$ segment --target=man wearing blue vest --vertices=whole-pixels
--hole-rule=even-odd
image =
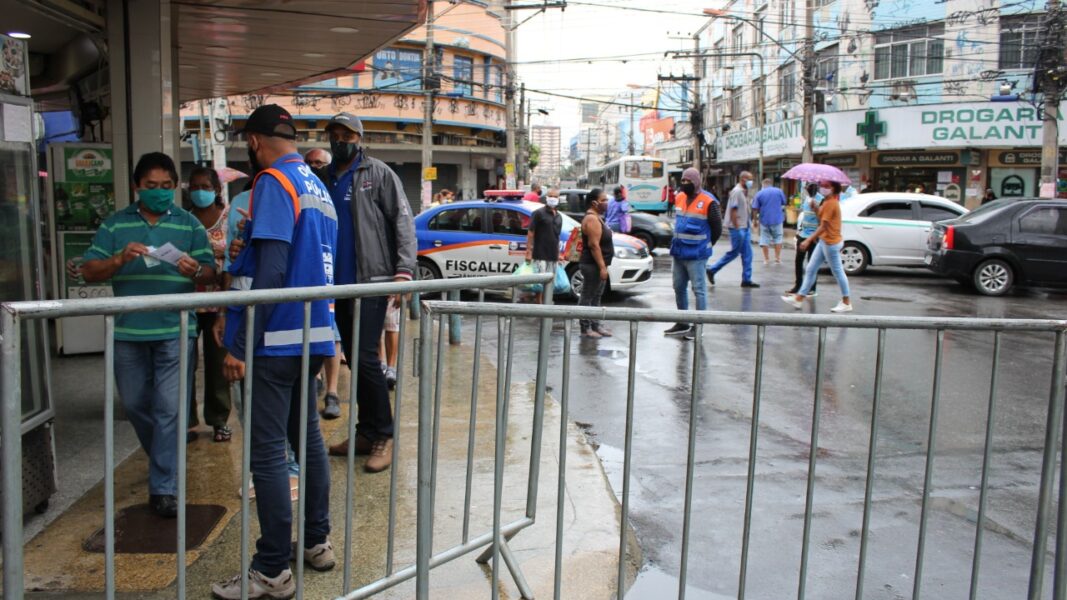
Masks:
[[[228,379],[236,382],[244,377],[246,355],[253,354],[251,423],[246,424],[251,440],[251,465],[261,532],[249,572],[249,598],[288,599],[297,593],[289,562],[295,548],[291,548],[292,514],[286,456],[286,439],[298,453],[301,391],[306,392],[307,410],[305,473],[305,562],[316,571],[331,570],[336,562],[329,535],[329,466],[319,424],[313,375],[319,371],[325,358],[334,355],[333,323],[328,300],[311,302],[309,377],[303,378],[302,361],[304,306],[301,302],[259,305],[255,312],[253,346],[246,349],[244,307],[231,307],[227,310],[225,344],[229,352],[222,366]],[[257,175],[252,187],[249,208],[250,217],[243,231],[245,245],[231,265],[232,289],[276,289],[333,285],[333,266],[336,250],[337,216],[328,192],[296,150],[296,130],[290,113],[276,105],[265,105],[252,112],[245,125],[249,158]],[[222,600],[240,599],[240,575],[213,585],[213,596]]]
[[[675,230],[670,249],[673,265],[673,283],[676,299],[676,307],[680,310],[688,310],[690,284],[696,299],[697,310],[707,310],[707,290],[704,272],[706,263],[712,254],[712,247],[721,235],[722,225],[717,199],[708,192],[702,189],[700,172],[693,168],[688,168],[683,172],[681,190],[675,197]],[[695,329],[691,323],[677,323],[663,333],[667,335],[695,339]]]

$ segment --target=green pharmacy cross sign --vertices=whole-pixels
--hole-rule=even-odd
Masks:
[[[856,124],[856,134],[864,138],[865,144],[868,149],[876,149],[878,145],[878,138],[887,134],[887,130],[886,123],[878,120],[876,111],[868,111],[865,115],[863,122]]]

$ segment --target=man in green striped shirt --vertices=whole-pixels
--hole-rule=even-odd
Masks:
[[[174,204],[178,175],[173,160],[163,153],[150,153],[141,157],[134,171],[133,188],[137,201],[108,218],[96,233],[82,267],[82,275],[87,282],[111,281],[115,296],[131,296],[193,293],[195,284],[215,283],[214,256],[204,228],[192,214]],[[155,513],[164,517],[177,516],[177,410],[187,410],[188,398],[179,398],[180,312],[142,312],[116,315],[114,356],[116,384],[126,412],[149,459],[149,505]],[[167,248],[168,243],[181,254],[169,261],[166,252],[158,258],[149,255],[155,250]],[[196,316],[191,314],[189,337],[195,339]],[[189,352],[195,352],[195,343],[189,343]],[[193,363],[191,355],[188,362],[191,371]]]

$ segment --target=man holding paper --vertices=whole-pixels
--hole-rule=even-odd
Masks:
[[[137,201],[109,217],[96,232],[89,250],[85,253],[82,274],[86,282],[101,282],[110,280],[115,296],[126,296],[193,293],[195,284],[214,284],[216,276],[214,258],[204,227],[192,214],[174,204],[178,175],[173,160],[163,153],[150,153],[140,157],[133,174],[133,190]],[[120,314],[115,317],[114,363],[116,384],[126,412],[144,450],[149,456],[149,505],[157,515],[169,518],[177,515],[177,432],[178,410],[185,410],[189,398],[179,399],[180,312],[141,312]],[[190,353],[195,351],[196,315],[190,313],[189,320]],[[187,363],[191,369],[193,362],[191,355]]]

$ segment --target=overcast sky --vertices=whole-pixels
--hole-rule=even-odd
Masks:
[[[551,9],[532,18],[518,29],[518,75],[529,90],[541,90],[573,96],[610,95],[627,90],[628,83],[656,87],[658,74],[680,74],[691,69],[692,60],[674,61],[662,57],[667,50],[692,49],[691,35],[706,21],[699,13],[705,7],[722,5],[717,0],[587,0],[598,4],[690,13],[694,15],[666,14],[584,5],[568,1],[567,10]],[[527,93],[534,99],[534,108],[543,107],[552,113],[548,116],[533,116],[532,125],[549,124],[561,126],[564,146],[579,131],[578,101]],[[623,56],[632,58],[607,61],[555,62],[568,59]],[[518,11],[519,20],[529,17],[534,11]]]

